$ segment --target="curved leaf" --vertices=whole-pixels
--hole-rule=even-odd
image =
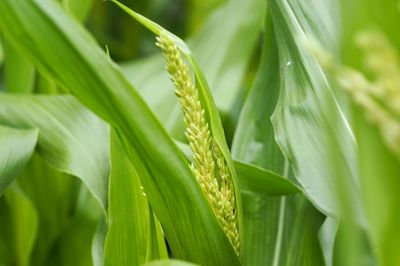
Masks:
[[[290,161],[297,179],[304,188],[305,193],[315,206],[328,215],[336,216],[340,213],[336,196],[336,180],[331,171],[329,161],[335,156],[343,163],[343,174],[347,176],[345,180],[346,186],[352,192],[350,205],[359,206],[360,202],[355,160],[354,155],[355,144],[353,135],[344,114],[342,104],[337,94],[333,92],[318,62],[305,50],[305,40],[312,38],[317,39],[328,51],[337,52],[337,44],[338,34],[333,10],[337,8],[333,2],[305,1],[269,1],[279,51],[281,74],[280,72],[281,91],[276,109],[272,117],[275,134],[277,141],[285,156]],[[340,141],[337,151],[333,154],[326,148],[333,135],[337,136]],[[339,117],[338,121],[333,126],[330,122],[332,117]],[[353,210],[361,210],[355,206]]]
[[[272,197],[253,187],[242,194],[244,210],[244,250],[243,259],[246,265],[313,265],[318,266],[324,264],[318,238],[318,231],[324,218],[307,200],[303,195],[298,195],[282,197]],[[276,143],[272,125],[270,118],[276,105],[279,93],[279,64],[276,40],[272,28],[271,19],[267,16],[266,23],[263,50],[263,54],[256,78],[240,114],[239,121],[232,146],[232,152],[234,159],[244,161],[271,170],[275,173],[280,173],[286,182],[293,178],[288,162],[284,157]],[[238,167],[239,185],[241,184],[241,173]]]
[[[0,123],[17,128],[40,128],[40,134],[38,140],[38,152],[53,166],[61,171],[75,176],[81,179],[86,184],[104,209],[107,205],[107,184],[109,172],[109,132],[106,124],[90,112],[71,96],[42,96],[14,95],[0,94]]]
[[[32,155],[35,148],[38,136],[38,129],[20,130],[2,126],[0,126],[0,144],[1,148],[0,163],[0,196],[8,186],[22,171],[30,159]]]
[[[234,165],[237,172],[238,177],[239,189],[241,193],[246,192],[254,192],[267,195],[286,195],[293,194],[301,192],[301,189],[291,181],[276,173],[272,171],[268,170],[256,165],[242,161],[237,160],[233,160]],[[189,145],[176,141],[177,144],[188,159],[192,160],[193,155],[190,149]],[[234,148],[239,145],[235,143]]]
[[[302,191],[301,189],[287,179],[269,170],[264,169],[260,167],[239,161],[233,161],[238,174],[239,180],[239,185],[241,193],[246,193],[246,191],[250,192],[263,194],[268,195],[286,195],[295,194]]]

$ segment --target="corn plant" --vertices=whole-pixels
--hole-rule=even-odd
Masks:
[[[222,265],[385,265],[400,265],[400,199],[400,36],[396,28],[400,25],[400,6],[398,0],[268,0],[148,1],[46,0],[0,0],[0,266],[63,265],[149,266]]]

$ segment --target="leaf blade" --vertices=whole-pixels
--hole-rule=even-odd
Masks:
[[[39,133],[37,129],[25,130],[20,130],[7,127],[3,126],[0,126],[0,145],[2,150],[0,158],[0,196],[4,191],[11,183],[21,172],[30,159],[32,155],[36,145],[38,134]]]

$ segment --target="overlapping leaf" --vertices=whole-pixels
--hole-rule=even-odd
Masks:
[[[128,153],[135,168],[142,168],[140,172],[148,172],[147,176],[140,177],[147,196],[162,225],[172,251],[175,257],[209,265],[219,265],[223,264],[237,265],[239,262],[227,238],[218,223],[183,156],[150,110],[116,67],[82,27],[68,17],[56,3],[40,0],[26,0],[11,1],[7,0],[0,3],[0,25],[6,37],[10,40],[44,72],[48,74],[62,86],[73,92],[83,103],[117,128],[128,142],[124,142],[124,148]],[[48,53],[49,49],[55,53]]]
[[[40,134],[38,140],[38,152],[56,168],[63,172],[68,173],[82,179],[82,180],[97,199],[104,209],[107,205],[107,192],[109,169],[109,146],[108,142],[109,136],[107,125],[92,113],[85,108],[71,96],[59,96],[55,97],[45,96],[12,95],[0,94],[0,123],[6,125],[22,129],[27,128],[36,128],[40,129]]]
[[[305,2],[287,1],[269,1],[275,31],[279,49],[280,63],[280,75],[281,91],[277,107],[272,118],[275,134],[277,141],[285,156],[290,161],[297,179],[303,186],[306,194],[316,207],[329,215],[336,215],[340,213],[336,195],[337,181],[331,171],[330,162],[335,157],[342,162],[342,173],[347,176],[342,178],[346,188],[351,191],[349,204],[356,210],[360,211],[359,191],[354,154],[355,143],[341,104],[340,100],[330,86],[319,64],[308,52],[305,48],[305,42],[310,39],[319,41],[327,51],[337,52],[337,20],[334,15],[335,3],[327,1],[322,2],[314,1]],[[334,154],[326,147],[332,138],[340,141]],[[332,117],[339,117],[333,128],[330,122]]]
[[[244,209],[244,250],[243,259],[246,265],[324,265],[317,236],[324,217],[301,195],[284,197],[272,197],[253,187],[247,190],[242,190]],[[290,176],[290,168],[274,139],[275,138],[270,118],[276,105],[279,93],[279,63],[277,53],[277,45],[271,30],[271,20],[267,17],[266,24],[263,51],[263,55],[255,82],[242,110],[232,146],[232,151],[234,158],[255,164],[280,174],[286,178]],[[253,183],[255,180],[247,175],[240,175],[240,166],[238,169],[239,183],[248,182]]]
[[[0,144],[1,148],[0,165],[0,196],[4,191],[17,176],[21,173],[25,166],[29,161],[32,155],[35,148],[38,136],[38,130],[34,129],[20,130],[2,126],[0,126]]]

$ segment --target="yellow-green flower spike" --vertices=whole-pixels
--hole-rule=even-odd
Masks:
[[[161,33],[157,40],[156,45],[161,48],[166,59],[166,68],[170,75],[175,88],[175,93],[181,105],[183,111],[186,130],[185,134],[189,141],[190,146],[193,153],[193,161],[191,165],[191,169],[196,177],[201,188],[213,210],[220,224],[238,255],[239,255],[239,242],[238,221],[232,177],[226,163],[224,156],[212,137],[198,93],[192,80],[188,65],[183,61],[180,53],[176,45],[166,33]]]

